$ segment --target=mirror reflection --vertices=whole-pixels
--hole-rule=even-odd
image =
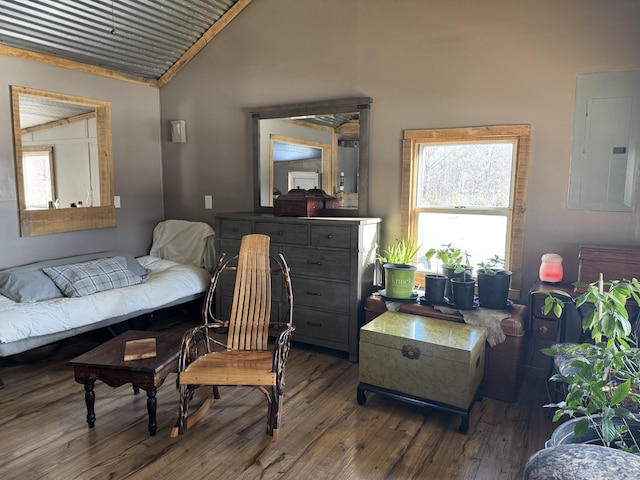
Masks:
[[[355,214],[366,215],[368,167],[368,117],[370,98],[351,99],[263,108],[252,112],[254,123],[254,150],[256,170],[256,211],[269,211],[277,197],[296,187],[307,189],[318,188],[339,199],[338,212],[327,212],[335,214]]]
[[[97,147],[96,108],[90,105],[81,105],[57,101],[40,97],[20,95],[19,99],[21,140],[22,146],[22,169],[25,191],[25,208],[30,209],[88,207],[100,205],[100,189],[98,173],[98,154]]]
[[[270,139],[270,155],[273,168],[273,200],[283,193],[295,188],[311,189],[316,188],[322,188],[322,175],[323,167],[322,163],[325,156],[322,149],[330,149],[329,145],[322,146],[302,141],[298,139],[272,135]]]
[[[111,150],[111,119],[109,102],[12,86],[12,101],[17,184],[22,236],[115,226],[115,213],[111,204],[113,193],[113,172]]]

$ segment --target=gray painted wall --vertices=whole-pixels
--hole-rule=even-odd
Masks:
[[[576,76],[582,73],[640,68],[640,28],[640,2],[633,0],[568,0],[458,1],[307,0],[256,0],[160,91],[163,129],[170,119],[186,119],[188,144],[163,144],[165,202],[166,216],[208,220],[216,212],[252,209],[252,169],[249,109],[260,106],[354,96],[372,96],[370,192],[369,214],[383,218],[383,236],[388,241],[400,235],[401,175],[401,141],[404,129],[456,127],[502,124],[532,124],[533,132],[525,240],[525,267],[522,299],[526,299],[527,286],[536,280],[541,254],[556,251],[565,258],[565,280],[575,281],[579,246],[586,242],[640,246],[640,221],[637,213],[568,211],[567,199]],[[213,195],[213,210],[203,210],[205,194]]]
[[[528,123],[533,125],[532,153],[525,239],[524,286],[536,280],[540,255],[555,251],[565,258],[565,280],[576,279],[578,246],[583,243],[640,245],[639,212],[631,213],[568,211],[567,199],[576,75],[584,73],[640,68],[640,30],[635,27],[640,14],[640,3],[634,0],[569,0],[459,1],[303,0],[260,0],[253,3],[161,90],[12,58],[0,56],[0,129],[0,268],[45,258],[116,248],[142,255],[149,246],[152,227],[164,216],[171,218],[211,221],[216,212],[252,209],[252,166],[249,109],[261,106],[355,96],[373,96],[369,214],[384,218],[383,237],[389,241],[400,234],[401,139],[404,129]],[[113,135],[116,194],[122,196],[117,228],[25,238],[19,238],[9,91],[13,84],[113,101]],[[168,143],[168,120],[187,120],[187,144]],[[204,195],[213,195],[213,210],[204,210]]]
[[[162,176],[159,90],[152,88],[10,57],[0,56],[0,268],[27,263],[38,260],[106,250],[122,250],[138,255],[147,253],[151,242],[152,228],[163,218],[162,201]],[[19,236],[10,97],[9,85],[15,85],[111,101],[112,111],[115,194],[121,196],[122,208],[117,210],[117,228],[112,228],[23,238]]]

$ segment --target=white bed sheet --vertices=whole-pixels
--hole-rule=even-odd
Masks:
[[[68,330],[138,311],[161,308],[181,298],[203,292],[209,287],[210,273],[206,269],[149,256],[138,257],[140,264],[151,271],[144,283],[106,291],[78,298],[60,298],[30,303],[16,303],[0,294],[0,343],[7,343]]]

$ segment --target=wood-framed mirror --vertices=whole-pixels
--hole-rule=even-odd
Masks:
[[[21,236],[32,236],[117,226],[113,202],[114,186],[112,148],[111,102],[15,86],[11,86],[16,176]]]
[[[324,210],[323,216],[366,216],[368,207],[369,141],[370,110],[372,99],[368,97],[349,98],[257,108],[251,110],[253,134],[254,172],[254,212],[273,212],[274,199],[279,195],[286,193],[292,185],[307,189],[316,187],[339,199],[339,208]]]

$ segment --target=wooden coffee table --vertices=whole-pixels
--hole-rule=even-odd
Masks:
[[[75,379],[79,383],[84,384],[88,428],[94,428],[96,417],[94,409],[95,399],[94,385],[97,379],[112,387],[118,387],[127,383],[131,383],[136,394],[142,389],[147,392],[147,406],[149,418],[148,430],[151,436],[155,435],[157,428],[156,416],[157,404],[156,394],[157,390],[163,383],[169,373],[177,371],[177,363],[181,337],[174,333],[130,330],[83,354],[70,361],[68,365],[73,366]],[[146,338],[156,338],[156,357],[138,360],[124,361],[124,355],[125,343],[130,340],[136,340]]]

